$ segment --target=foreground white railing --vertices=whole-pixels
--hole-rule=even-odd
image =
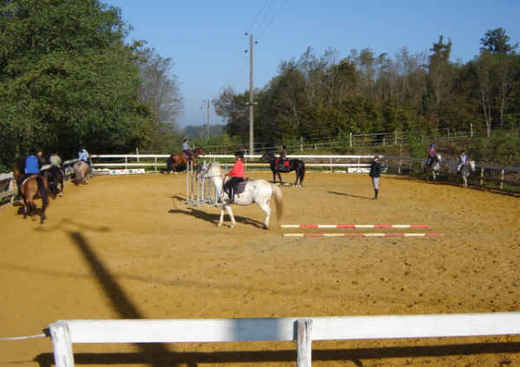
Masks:
[[[72,343],[184,343],[270,341],[297,341],[297,361],[299,367],[310,367],[312,358],[311,348],[312,340],[345,340],[399,338],[427,338],[514,335],[520,334],[520,312],[508,313],[428,315],[330,317],[298,318],[252,318],[230,319],[183,319],[161,320],[80,320],[58,321],[49,326],[54,349],[56,367],[74,367]]]

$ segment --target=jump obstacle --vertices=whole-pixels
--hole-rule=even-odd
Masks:
[[[210,205],[217,205],[217,200],[216,189],[210,182],[209,178],[202,178],[199,171],[194,168],[193,161],[188,161],[186,171],[186,197],[185,204],[191,206],[200,206],[205,204]],[[206,162],[201,163],[206,165]]]
[[[305,237],[310,238],[337,237],[361,238],[362,237],[385,237],[398,238],[411,237],[415,238],[420,237],[441,237],[442,233],[429,232],[425,233],[416,233],[389,232],[385,233],[284,233],[282,237],[294,237],[301,238]]]
[[[338,238],[372,238],[376,237],[403,238],[411,238],[440,237],[444,235],[442,233],[430,232],[416,233],[412,232],[408,233],[402,232],[365,233],[356,232],[338,233],[314,233],[283,233],[282,236],[286,238]],[[428,229],[431,227],[426,224],[287,224],[279,226],[282,228],[315,229],[399,229]]]
[[[394,228],[403,229],[412,228],[429,229],[431,226],[424,224],[360,224],[362,225],[354,224],[335,224],[331,225],[325,224],[288,224],[284,225],[281,225],[281,228],[289,228],[312,229],[328,229],[332,228],[351,229],[358,229],[381,228]]]

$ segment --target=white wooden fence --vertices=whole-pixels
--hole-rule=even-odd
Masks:
[[[305,166],[324,169],[328,169],[331,171],[341,169],[349,173],[366,173],[373,155],[288,155],[287,159],[300,159],[305,161]],[[135,154],[120,155],[116,154],[102,154],[100,155],[91,155],[94,167],[99,168],[122,168],[126,169],[140,167],[153,167],[156,172],[161,168],[165,167],[165,161],[170,155],[158,154],[145,154],[147,155]],[[245,169],[253,167],[269,167],[269,163],[260,162],[261,155],[245,155]],[[199,156],[200,159],[218,160],[216,159],[234,160],[235,156],[231,154],[207,154]]]
[[[302,318],[250,318],[228,319],[182,319],[160,320],[80,320],[58,321],[48,326],[52,340],[56,367],[74,367],[72,343],[191,343],[270,341],[297,341],[297,367],[310,367],[312,359],[312,340],[349,340],[399,338],[428,338],[520,335],[520,312],[507,313],[379,316],[324,317]]]

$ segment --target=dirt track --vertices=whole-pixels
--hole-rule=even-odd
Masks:
[[[0,337],[34,335],[58,319],[185,318],[278,317],[520,311],[520,199],[491,193],[392,177],[382,177],[380,201],[368,200],[372,193],[367,176],[318,173],[309,172],[303,189],[284,187],[285,223],[430,224],[433,231],[445,233],[443,238],[413,239],[389,238],[283,239],[273,215],[271,231],[260,229],[264,213],[256,206],[233,208],[238,222],[236,228],[217,228],[218,209],[207,207],[192,210],[183,205],[185,179],[183,174],[115,177],[95,177],[88,186],[65,185],[65,196],[50,202],[47,222],[41,226],[36,218],[23,220],[16,207],[6,206],[0,209],[0,225],[3,230],[0,264],[2,292]],[[313,342],[314,365],[381,366],[483,366],[520,365],[520,337],[342,342]],[[295,365],[294,343],[227,344],[139,345],[74,345],[76,364],[92,366],[123,365],[186,366],[199,364],[244,366],[261,365]],[[0,342],[0,366],[50,366],[53,347],[48,338],[21,341]],[[271,178],[267,173],[247,173],[252,177]]]

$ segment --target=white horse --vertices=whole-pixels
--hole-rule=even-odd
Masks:
[[[426,165],[427,160],[423,160],[423,169],[425,173],[429,170],[430,170],[434,181],[436,179],[440,172],[442,158],[440,154],[436,153],[434,160],[430,166]]]
[[[460,169],[460,174],[462,178],[463,182],[463,186],[466,187],[468,186],[468,177],[472,174],[470,173],[475,172],[475,161],[471,160],[468,160]]]
[[[246,180],[244,191],[235,194],[234,204],[245,206],[255,203],[259,205],[262,210],[267,214],[264,223],[264,229],[269,229],[269,222],[271,214],[270,202],[273,195],[276,208],[278,222],[281,218],[283,213],[283,198],[281,189],[277,186],[261,179],[259,180]],[[218,225],[222,226],[224,215],[224,209],[231,218],[231,229],[235,226],[236,222],[230,204],[228,195],[223,191],[224,177],[221,166],[218,162],[213,162],[202,168],[201,173],[201,178],[209,178],[215,186],[217,197],[221,199],[222,203]]]

